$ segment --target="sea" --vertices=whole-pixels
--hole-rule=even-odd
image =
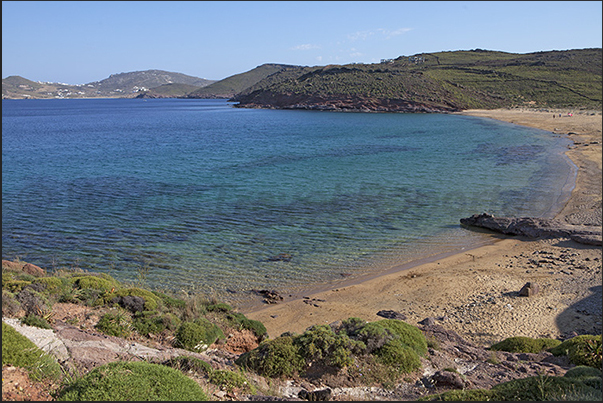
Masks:
[[[261,303],[257,290],[274,290],[283,295],[300,295],[311,290],[324,289],[444,254],[456,253],[496,241],[496,235],[460,226],[459,219],[483,212],[506,216],[553,217],[567,200],[575,182],[576,168],[564,154],[571,142],[564,136],[484,118],[447,114],[334,112],[295,110],[245,109],[225,100],[195,99],[52,99],[46,100],[2,100],[2,259],[27,261],[51,271],[63,269],[106,273],[125,283],[173,293],[200,294],[244,308]]]

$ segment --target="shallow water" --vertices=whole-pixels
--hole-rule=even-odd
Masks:
[[[459,227],[459,218],[486,211],[496,215],[551,216],[566,199],[576,172],[563,153],[570,141],[547,132],[474,117],[438,114],[345,113],[306,111],[239,109],[222,100],[146,100],[105,99],[99,100],[2,100],[2,251],[4,260],[18,258],[47,268],[76,267],[109,273],[121,281],[142,281],[148,287],[206,293],[236,304],[248,300],[252,289],[298,290],[364,274],[441,251],[453,250],[486,242],[489,236]]]

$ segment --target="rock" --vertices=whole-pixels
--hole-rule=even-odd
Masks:
[[[278,261],[289,262],[291,261],[293,256],[291,254],[285,253],[281,253],[281,254],[274,256],[271,257],[267,259],[268,261],[273,262]]]
[[[377,316],[383,317],[389,319],[391,319],[406,320],[407,318],[404,314],[391,310],[379,310],[381,311],[377,312]]]
[[[137,296],[123,296],[119,297],[115,297],[110,301],[117,304],[133,313],[140,312],[144,310],[144,306],[145,302],[144,298]]]
[[[486,213],[475,214],[470,217],[460,219],[461,225],[485,228],[508,235],[515,235],[524,236],[529,238],[552,237],[556,238],[563,237],[569,238],[580,243],[599,246],[602,245],[602,231],[600,226],[588,225],[575,225],[562,222],[558,220],[526,217],[517,218],[511,217],[496,217]]]
[[[327,389],[323,389],[312,391],[308,391],[303,389],[298,393],[298,397],[310,401],[326,401],[330,400],[331,396],[331,392],[332,392],[330,388],[325,388]]]
[[[14,272],[17,271],[21,271],[28,274],[36,277],[40,277],[45,275],[45,270],[35,265],[29,263],[25,263],[14,262],[6,260],[2,260],[2,265],[3,269],[7,269]]]
[[[436,322],[434,318],[432,317],[428,317],[417,323],[424,325],[425,326],[432,326],[436,324]]]
[[[532,282],[528,282],[523,286],[519,292],[519,296],[523,296],[528,297],[536,295],[539,291],[539,285],[536,283]]]
[[[446,387],[451,387],[457,389],[463,389],[467,386],[466,383],[459,374],[455,372],[445,371],[437,371],[431,378],[435,386]]]
[[[23,266],[22,271],[28,274],[38,277],[44,276],[45,274],[45,270],[35,265],[28,263]]]
[[[262,295],[264,298],[264,302],[269,304],[273,304],[279,302],[277,301],[283,300],[283,297],[279,295],[280,294],[276,291],[272,290],[254,290],[257,294]]]

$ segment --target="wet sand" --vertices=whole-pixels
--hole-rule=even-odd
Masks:
[[[566,239],[530,240],[493,234],[494,243],[410,267],[392,267],[381,275],[356,283],[257,308],[240,309],[248,318],[259,320],[267,327],[270,338],[274,338],[287,331],[300,333],[313,324],[326,324],[355,316],[370,321],[382,319],[377,313],[383,310],[396,311],[406,316],[406,323],[415,324],[431,316],[441,325],[480,345],[488,346],[507,337],[520,336],[562,338],[574,334],[601,333],[601,247],[580,244]],[[568,202],[556,217],[574,224],[601,225],[601,169],[602,115],[600,111],[502,109],[498,110],[468,110],[458,114],[495,119],[566,135],[575,142],[566,153],[578,168],[575,187]],[[540,291],[534,297],[520,297],[517,292],[528,282],[538,283]]]

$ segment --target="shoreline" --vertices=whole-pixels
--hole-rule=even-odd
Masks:
[[[406,322],[415,325],[427,317],[437,318],[439,324],[478,344],[487,345],[511,336],[547,337],[560,338],[573,332],[580,334],[591,331],[601,332],[601,307],[595,303],[584,315],[572,307],[582,301],[591,301],[593,293],[601,293],[601,248],[582,245],[566,239],[547,239],[529,240],[516,237],[492,236],[492,243],[448,254],[431,256],[393,267],[380,273],[363,277],[306,295],[259,308],[251,307],[242,311],[246,316],[264,323],[272,339],[287,331],[300,333],[313,324],[325,324],[353,317],[371,321],[382,319],[377,313],[381,310],[393,310],[407,317]],[[500,109],[495,110],[470,110],[454,114],[489,118],[539,129],[566,136],[575,143],[564,153],[576,167],[574,186],[568,198],[555,215],[556,219],[601,226],[601,111],[572,111],[520,109]],[[540,284],[541,293],[529,298],[517,296],[521,286],[530,281]],[[541,263],[533,257],[549,256],[549,263]],[[573,261],[564,260],[566,255],[575,255]],[[578,261],[582,270],[573,270]]]

